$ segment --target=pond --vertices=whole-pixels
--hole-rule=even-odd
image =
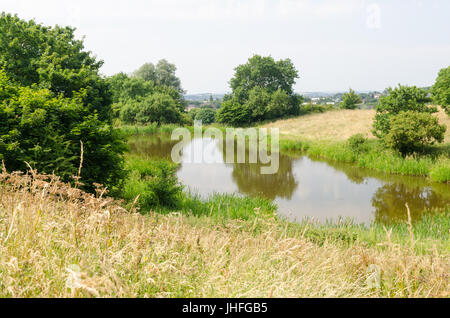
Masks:
[[[424,212],[446,207],[450,204],[450,184],[430,183],[426,178],[392,175],[359,168],[346,164],[314,159],[301,154],[289,155],[281,153],[279,159],[279,171],[275,174],[260,174],[261,163],[238,163],[232,164],[224,163],[224,152],[214,139],[194,139],[184,146],[182,152],[182,161],[177,170],[178,179],[187,189],[204,197],[214,193],[233,193],[245,195],[257,195],[274,201],[278,207],[278,215],[297,222],[307,217],[322,222],[329,220],[334,222],[340,218],[352,218],[355,222],[368,224],[374,221],[386,223],[407,219],[405,203],[410,207],[412,218],[417,219]],[[164,135],[154,135],[152,136],[136,136],[129,140],[131,153],[147,157],[171,160],[171,149],[177,142]],[[216,163],[191,163],[191,155],[202,151],[206,162]]]

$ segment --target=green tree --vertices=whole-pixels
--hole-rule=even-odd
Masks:
[[[377,103],[373,134],[382,139],[390,130],[390,121],[391,117],[396,115],[403,111],[410,111],[428,113],[438,112],[436,108],[427,104],[432,100],[427,96],[427,92],[415,86],[411,86],[411,87],[399,85],[396,89],[388,88],[387,91],[388,95],[380,97],[378,105]]]
[[[441,69],[439,73],[435,83],[431,89],[432,95],[434,102],[442,106],[450,116],[450,65],[449,67]]]
[[[65,98],[70,98],[83,91],[80,101],[89,109],[92,114],[96,113],[101,121],[111,119],[111,96],[107,84],[99,74],[99,70],[104,61],[98,61],[89,51],[85,51],[83,41],[75,39],[74,33],[76,29],[69,27],[48,27],[38,24],[34,21],[24,21],[13,15],[0,13],[0,66],[6,73],[10,79],[19,83],[24,86],[30,86],[35,84],[42,88],[46,88],[57,94],[62,94]]]
[[[232,89],[232,93],[225,97],[216,117],[219,122],[234,125],[234,126],[245,125],[264,120],[277,118],[289,115],[298,115],[301,98],[299,95],[293,93],[293,86],[299,73],[289,59],[276,61],[271,57],[263,57],[255,55],[249,59],[247,63],[236,67],[234,76],[230,81],[230,85]]]
[[[166,94],[157,92],[149,96],[139,103],[136,110],[136,115],[135,120],[137,123],[144,124],[151,123],[155,122],[159,124],[168,123],[178,123],[182,122],[182,115],[174,99],[170,96]]]
[[[283,90],[289,95],[293,93],[293,86],[297,78],[299,78],[298,72],[290,59],[287,59],[276,61],[271,57],[263,57],[259,55],[255,55],[250,58],[246,64],[240,65],[235,68],[235,75],[230,81],[230,85],[235,95],[245,100],[248,98],[250,90],[256,87],[266,88],[269,93],[272,93],[279,89]]]
[[[340,108],[345,109],[356,109],[358,104],[362,103],[362,101],[361,97],[357,94],[356,95],[355,91],[350,88],[348,93],[345,93],[343,96],[343,100],[340,104]]]
[[[443,141],[446,128],[444,125],[440,125],[437,118],[428,113],[413,111],[401,111],[398,115],[390,117],[390,130],[384,137],[387,146],[399,151],[404,156],[417,152],[422,152],[428,145],[432,145],[436,142],[441,142]]]
[[[150,81],[154,82],[158,86],[165,86],[170,87],[176,90],[181,94],[184,94],[184,91],[181,86],[181,81],[176,75],[176,71],[177,69],[175,65],[170,63],[167,60],[163,59],[158,62],[156,66],[151,63],[147,63],[141,66],[138,70],[134,72],[134,77],[142,79],[146,81]]]
[[[215,120],[215,116],[216,112],[214,109],[210,108],[202,108],[200,109],[199,109],[195,116],[194,120],[201,120],[204,125],[208,125],[213,123]]]

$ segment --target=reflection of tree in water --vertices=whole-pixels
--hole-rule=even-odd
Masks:
[[[152,158],[171,160],[171,152],[174,145],[178,143],[178,141],[172,141],[170,135],[155,134],[155,135],[136,136],[131,138],[128,143],[130,147],[130,152],[137,155]]]
[[[372,198],[372,203],[376,210],[375,213],[375,219],[377,222],[388,223],[394,221],[403,220],[407,220],[407,211],[405,205],[406,202],[410,208],[412,219],[419,219],[424,211],[429,211],[433,209],[446,207],[450,204],[450,200],[438,194],[429,187],[412,187],[405,184],[397,183],[388,183],[379,188]]]
[[[233,164],[233,171],[232,176],[238,187],[240,192],[251,195],[261,195],[269,199],[274,199],[277,197],[290,199],[298,185],[296,181],[292,170],[293,166],[293,162],[292,159],[286,156],[280,155],[279,160],[279,169],[277,173],[273,174],[261,174],[261,166],[269,166],[259,162],[251,164],[249,163],[239,163]]]

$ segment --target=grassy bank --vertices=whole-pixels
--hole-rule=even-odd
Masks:
[[[304,224],[296,225],[256,213],[249,219],[218,219],[203,215],[196,216],[173,213],[165,215],[152,213],[142,215],[131,210],[127,211],[110,199],[100,198],[102,191],[95,197],[44,176],[24,176],[1,173],[0,178],[0,297],[280,297],[449,297],[449,282],[448,213],[440,221],[428,220],[411,225],[401,225],[387,229],[355,227],[347,224],[324,225]]]
[[[129,176],[124,184],[122,198],[128,202],[128,207],[139,207],[141,214],[147,214],[153,211],[154,212],[165,214],[175,211],[179,211],[186,215],[201,216],[206,216],[222,220],[235,219],[240,219],[247,220],[252,218],[257,214],[267,216],[275,216],[276,206],[269,200],[257,197],[240,196],[232,194],[214,194],[206,198],[202,198],[198,195],[183,191],[183,187],[178,181],[176,175],[177,165],[165,160],[159,160],[132,155],[128,155],[126,159],[126,167],[129,172]]]
[[[352,164],[361,168],[365,168],[387,173],[428,177],[433,181],[438,182],[450,182],[450,161],[447,146],[442,147],[435,150],[433,155],[410,157],[405,158],[393,151],[384,148],[375,140],[368,140],[363,149],[359,150],[352,147],[348,142],[342,141],[301,141],[287,137],[281,139],[280,144],[281,150],[287,152],[303,152],[313,157],[348,163]]]

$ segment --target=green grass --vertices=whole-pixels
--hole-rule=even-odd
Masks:
[[[174,211],[178,211],[187,215],[202,216],[206,216],[225,220],[230,219],[238,219],[247,220],[252,218],[256,215],[265,216],[274,216],[276,209],[276,205],[269,200],[257,197],[243,196],[232,194],[214,194],[204,199],[197,195],[183,190],[183,186],[177,181],[176,172],[177,165],[165,160],[160,160],[142,157],[134,155],[127,155],[126,160],[126,168],[128,172],[128,177],[123,187],[122,197],[128,206],[134,205],[138,205],[142,214],[146,214],[151,211],[155,211],[161,213],[170,213]]]
[[[348,163],[361,167],[387,173],[428,177],[433,181],[438,182],[450,182],[450,162],[446,153],[439,153],[434,156],[432,154],[419,156],[403,157],[395,152],[384,148],[375,140],[369,140],[367,144],[367,150],[362,152],[358,152],[351,148],[347,142],[307,141],[298,141],[281,139],[280,144],[280,149],[285,152],[300,151],[313,157]]]
[[[290,234],[299,233],[311,241],[320,245],[324,244],[325,242],[348,246],[355,244],[362,243],[367,246],[377,248],[383,250],[388,247],[388,244],[406,246],[412,247],[416,253],[424,254],[436,248],[439,252],[450,253],[450,207],[433,213],[424,213],[422,218],[414,222],[411,226],[406,222],[397,222],[389,224],[384,224],[376,222],[369,225],[362,225],[355,224],[350,221],[328,222],[323,224],[310,222],[306,220],[299,224],[291,223],[286,221],[284,224]]]

